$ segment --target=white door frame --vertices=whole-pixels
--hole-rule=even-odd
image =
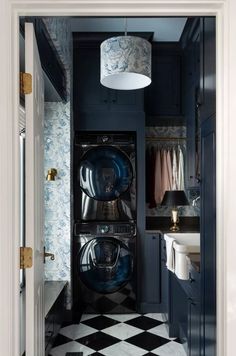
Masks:
[[[236,254],[235,222],[236,218],[235,209],[236,194],[235,189],[236,167],[236,56],[236,0],[92,0],[0,0],[0,76],[1,80],[0,93],[0,105],[1,139],[0,160],[1,164],[0,185],[0,266],[1,275],[0,312],[1,317],[0,330],[0,342],[1,354],[8,356],[19,356],[19,289],[18,285],[19,251],[19,172],[18,119],[19,97],[18,93],[19,49],[18,41],[19,23],[18,17],[22,15],[72,16],[189,16],[214,15],[217,19],[217,188],[217,356],[235,356],[236,306]]]

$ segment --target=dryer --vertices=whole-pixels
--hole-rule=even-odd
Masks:
[[[136,221],[136,146],[135,141],[136,136],[134,132],[75,132],[74,157],[74,214],[76,222],[95,221]]]
[[[132,313],[136,311],[136,231],[135,224],[131,223],[106,223],[87,223],[75,225],[73,279],[74,305],[81,309],[87,313]]]

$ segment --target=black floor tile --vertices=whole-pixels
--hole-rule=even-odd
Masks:
[[[83,352],[68,352],[64,355],[67,356],[83,356]]]
[[[135,300],[133,298],[129,297],[128,297],[120,304],[125,307],[126,307],[126,308],[131,310],[131,311],[135,310]]]
[[[87,320],[83,321],[82,323],[98,330],[101,330],[114,325],[118,323],[120,323],[119,322],[113,319],[109,318],[105,316],[97,316],[97,317]]]
[[[76,340],[78,342],[94,350],[98,351],[105,348],[117,343],[118,342],[120,342],[120,340],[107,334],[100,332],[96,332],[98,333],[91,334],[87,336]]]
[[[90,355],[88,356],[105,356],[99,353],[100,352],[96,352]]]
[[[177,339],[174,339],[174,341],[180,344],[182,344],[182,342],[179,338],[175,338]]]
[[[53,347],[59,346],[67,343],[72,341],[73,340],[64,336],[65,335],[58,334],[53,344]]]
[[[139,328],[143,330],[148,330],[154,327],[162,324],[163,322],[156,320],[145,316],[142,316],[126,321],[126,324],[128,324],[135,327]]]
[[[150,352],[149,352],[144,355],[142,356],[148,356],[146,355],[153,356],[151,355],[155,356],[159,356]]]
[[[148,351],[154,350],[155,349],[171,341],[161,337],[147,332],[143,332],[143,333],[137,335],[125,340],[127,342],[132,344],[136,346],[144,349]]]

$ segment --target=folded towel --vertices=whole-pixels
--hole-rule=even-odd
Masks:
[[[175,254],[173,246],[175,239],[167,235],[164,235],[164,238],[166,242],[166,254],[167,258],[166,265],[169,270],[174,273],[175,271]]]

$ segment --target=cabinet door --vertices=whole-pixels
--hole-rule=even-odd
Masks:
[[[200,354],[200,325],[201,327],[200,320],[200,302],[189,298],[188,303],[188,356],[199,356]]]
[[[136,90],[115,90],[109,89],[109,106],[111,111],[134,111],[143,110],[143,106],[144,100],[143,95],[144,95],[142,89]]]
[[[201,105],[200,109],[201,113],[201,119],[202,121],[207,119],[216,112],[216,29],[215,22],[216,22],[214,17],[205,17],[201,19],[201,48],[203,64],[201,67]]]
[[[181,100],[181,57],[178,55],[160,55],[158,51],[154,51],[152,59],[152,82],[148,88],[146,88],[145,101],[146,112],[148,116],[160,116],[162,117],[179,116],[182,114]]]
[[[73,86],[74,84],[74,106],[75,112],[101,112],[112,111],[116,112],[123,111],[121,112],[138,111],[143,110],[143,90],[114,90],[104,87],[100,82],[100,49],[98,45],[90,47],[88,46],[74,49],[74,60],[73,64],[74,78]]]
[[[203,122],[201,129],[201,168],[202,174],[201,181],[201,225],[200,230],[201,234],[201,291],[203,310],[203,316],[202,347],[202,356],[216,356],[216,156],[215,133],[215,117],[212,117]]]
[[[108,110],[109,101],[108,94],[108,89],[100,84],[100,62],[99,53],[100,53],[98,48],[79,48],[74,50],[74,59],[73,66],[74,78],[73,87],[74,97],[73,95],[74,103],[74,109],[76,113],[83,111],[104,111]]]
[[[184,50],[184,55],[183,62],[184,60],[183,80],[184,92],[187,93],[183,98],[184,115],[186,119],[187,133],[187,143],[186,141],[187,148],[186,152],[187,156],[186,173],[186,183],[188,188],[196,187],[198,186],[197,177],[199,174],[199,154],[198,150],[199,134],[199,126],[198,115],[197,98],[199,90],[199,84],[200,80],[199,76],[200,64],[200,59],[199,22],[197,25],[193,24],[194,30],[186,44]]]
[[[160,241],[159,234],[147,234],[143,240],[142,259],[142,264],[143,276],[142,274],[143,282],[143,291],[142,296],[143,302],[148,303],[155,304],[159,304],[161,300],[161,287],[160,270],[161,266],[160,259]]]

